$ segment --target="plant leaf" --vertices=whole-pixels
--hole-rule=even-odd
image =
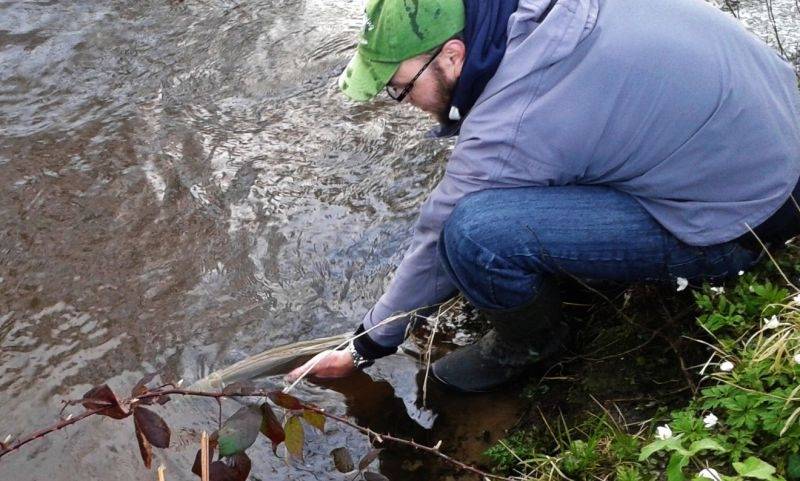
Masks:
[[[150,444],[142,432],[135,426],[135,432],[141,456],[145,466],[148,469],[150,469],[152,464],[152,448]]]
[[[359,471],[362,471],[368,467],[378,456],[383,449],[372,449],[362,457],[358,464]]]
[[[134,422],[136,429],[141,431],[149,442],[154,446],[160,448],[168,448],[170,441],[170,429],[164,420],[155,413],[141,406],[137,406],[134,410]]]
[[[682,470],[688,463],[690,459],[690,457],[675,451],[671,456],[667,465],[666,472],[668,481],[684,481],[685,479]]]
[[[275,453],[279,444],[285,440],[285,433],[283,428],[269,404],[265,402],[261,405],[260,409],[262,414],[260,429],[260,432],[270,439],[272,445],[273,453]]]
[[[657,451],[677,451],[685,455],[689,453],[681,446],[681,435],[671,437],[666,439],[654,441],[643,447],[640,453],[639,461],[643,461]]]
[[[752,456],[747,458],[744,462],[734,462],[733,467],[738,474],[744,477],[759,479],[763,480],[772,481],[776,479],[774,476],[775,470],[773,466],[758,458]]]
[[[304,433],[302,425],[299,418],[296,416],[291,416],[286,422],[284,429],[286,438],[285,439],[286,448],[290,455],[301,460],[303,459]]]
[[[281,391],[271,391],[268,395],[269,399],[278,406],[291,410],[299,410],[303,408],[302,403],[295,397],[285,393]]]
[[[325,420],[325,416],[315,411],[310,410],[306,409],[303,413],[303,419],[310,425],[317,429],[324,434]]]
[[[244,453],[240,453],[225,459],[212,462],[209,465],[209,479],[212,481],[245,481],[247,478],[251,469],[251,459]],[[201,476],[200,463],[201,452],[198,450],[192,472],[198,476]]]
[[[107,384],[94,387],[83,395],[81,403],[86,409],[95,409],[108,408],[98,413],[98,414],[118,419],[122,419],[127,417],[131,414],[129,408],[123,406],[117,397]]]
[[[389,479],[381,474],[376,472],[367,471],[361,474],[366,481],[390,481]]]
[[[149,390],[147,384],[153,380],[158,373],[147,373],[143,378],[138,381],[131,391],[131,397],[138,397],[145,393]],[[152,399],[144,399],[140,401],[144,404],[148,404],[152,403]]]
[[[726,450],[720,443],[710,438],[704,438],[697,441],[693,442],[690,446],[688,450],[688,455],[692,456],[702,450],[711,450],[719,452],[725,452]]]
[[[261,421],[261,413],[259,408],[247,406],[240,409],[224,422],[222,426],[219,430],[218,439],[218,443],[220,456],[227,457],[243,452],[253,444],[257,438]]]
[[[355,468],[352,457],[349,451],[346,447],[340,447],[331,451],[331,455],[333,456],[334,464],[337,470],[342,473],[347,473],[352,472]]]

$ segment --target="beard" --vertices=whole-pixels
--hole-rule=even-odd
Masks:
[[[453,93],[455,88],[456,81],[449,81],[445,75],[443,70],[435,61],[432,65],[435,83],[435,94],[436,102],[429,111],[440,124],[447,124],[451,122],[449,115]]]

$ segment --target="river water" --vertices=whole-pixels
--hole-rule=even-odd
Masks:
[[[57,421],[62,399],[78,398],[94,384],[106,382],[122,393],[147,372],[159,371],[165,379],[195,379],[252,353],[293,341],[348,332],[382,291],[407,242],[417,208],[440,175],[452,143],[423,137],[431,123],[416,112],[385,99],[364,105],[350,103],[337,92],[335,79],[351,55],[362,17],[362,1],[301,0],[84,2],[0,0],[0,269],[0,438],[29,432]],[[401,434],[433,444],[440,438],[455,443],[463,459],[472,460],[519,417],[514,391],[497,396],[459,397],[431,390],[429,407],[420,406],[421,369],[411,357],[397,356],[352,379],[322,386],[303,385],[298,395],[376,429]],[[156,479],[141,466],[130,424],[93,419],[34,443],[0,461],[1,480]],[[367,440],[351,431],[330,425],[331,436],[310,442],[306,466],[289,467],[272,456],[262,439],[255,449],[252,479],[339,479],[326,453],[345,444],[357,454],[367,451]],[[173,427],[175,447],[155,455],[168,469],[168,479],[195,479],[189,471],[200,429],[214,430],[215,407],[199,401],[161,410]],[[392,479],[432,479],[450,475],[411,452],[381,455],[381,470]],[[797,10],[794,1],[774,2],[787,52],[797,52]],[[739,4],[755,32],[771,37],[762,3]]]

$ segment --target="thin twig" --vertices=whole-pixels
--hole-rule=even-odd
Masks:
[[[433,323],[433,327],[430,334],[426,351],[425,352],[424,357],[426,365],[422,389],[423,395],[422,403],[423,407],[427,407],[427,388],[431,364],[431,357],[434,339],[438,329],[441,317],[453,309],[458,301],[458,298],[454,298],[449,301],[441,305],[438,310]]]
[[[87,410],[78,415],[61,421],[50,427],[39,430],[24,438],[19,439],[4,449],[0,450],[0,457],[16,450],[32,441],[43,437],[51,433],[64,428],[90,416],[100,413],[112,407],[112,405],[100,408]]]
[[[304,408],[318,413],[324,416],[351,427],[375,439],[387,440],[413,448],[439,457],[445,460],[449,463],[462,469],[482,477],[487,478],[508,481],[513,481],[513,479],[506,477],[488,473],[457,460],[441,452],[438,447],[436,448],[419,444],[413,441],[394,437],[390,435],[379,433],[353,423],[346,419],[330,413],[314,406],[304,405]]]
[[[765,0],[769,21],[774,33],[778,48],[781,55],[784,59],[788,59],[788,58],[782,44],[780,36],[777,27],[772,6],[772,0]]]
[[[778,271],[789,286],[793,288],[795,291],[799,291],[800,289],[791,282],[780,266],[772,255],[769,251],[766,245],[759,237],[749,224],[745,223],[745,224],[748,229],[756,239],[777,269]]]
[[[408,440],[376,432],[370,429],[358,425],[342,417],[329,413],[318,407],[300,402],[302,409],[313,411],[357,430],[380,442],[386,440],[437,456],[453,466],[480,476],[484,478],[495,479],[503,481],[515,481],[511,478],[488,473],[451,457],[441,452],[438,447],[430,447]],[[144,400],[171,395],[178,395],[213,398],[218,400],[224,398],[256,397],[265,398],[278,391],[266,390],[258,390],[246,392],[211,392],[174,388],[147,391],[135,398],[121,400],[120,405],[130,406],[140,403]],[[16,442],[0,452],[0,457],[26,444],[88,417],[116,406],[109,405],[101,408],[87,410],[72,418],[61,421],[55,425],[41,430]]]
[[[158,481],[166,481],[165,472],[166,471],[166,467],[162,464],[163,465],[160,465],[157,471]]]

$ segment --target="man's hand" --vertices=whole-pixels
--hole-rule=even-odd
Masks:
[[[285,380],[289,382],[293,382],[310,369],[306,376],[320,379],[325,378],[338,378],[345,377],[352,374],[356,371],[351,354],[345,350],[336,351],[332,350],[327,350],[318,354],[301,366],[295,369],[285,376]]]

